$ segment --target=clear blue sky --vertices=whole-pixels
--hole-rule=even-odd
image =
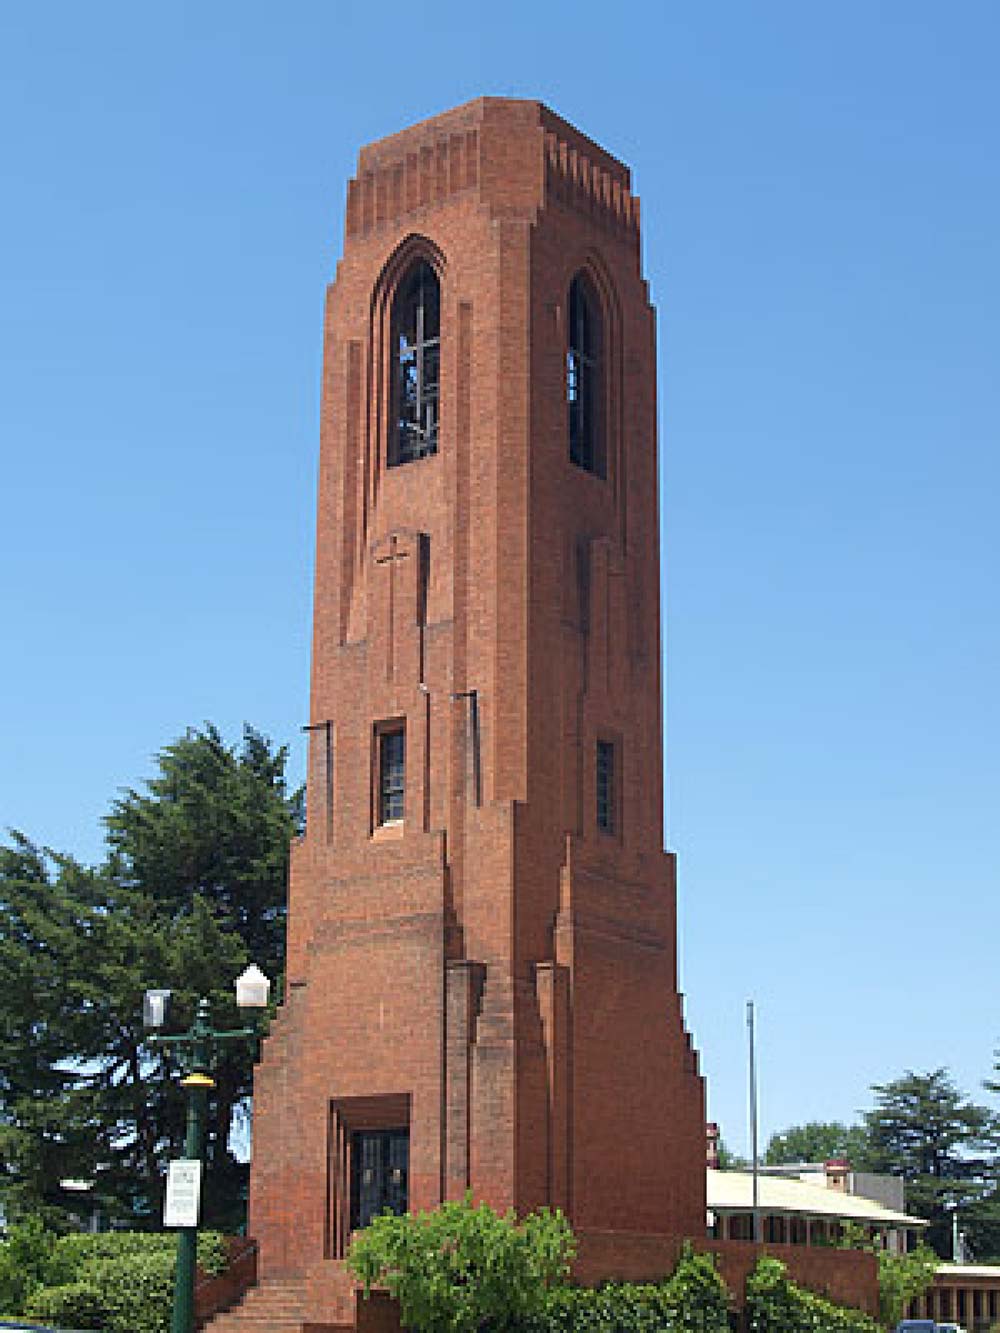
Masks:
[[[7,4],[0,20],[0,597],[0,822],[92,861],[101,855],[100,817],[117,789],[150,773],[152,754],[190,725],[212,718],[234,739],[244,718],[290,746],[300,775],[306,718],[322,300],[340,249],[345,185],[360,144],[484,92],[539,97],[631,164],[643,203],[646,267],[659,313],[666,592],[668,843],[680,853],[682,975],[715,1115],[735,1148],[745,1144],[744,999],[758,998],[763,1131],[866,1107],[870,1082],[944,1064],[974,1093],[1000,1039],[997,978],[998,890],[1000,343],[999,7],[985,2],[714,3],[382,6],[340,3]]]

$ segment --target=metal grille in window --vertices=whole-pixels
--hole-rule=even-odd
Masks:
[[[379,822],[383,824],[402,820],[404,816],[405,794],[405,731],[401,728],[380,733],[379,741]]]
[[[597,793],[597,821],[599,829],[608,833],[615,832],[615,748],[613,742],[597,741],[596,771],[597,779],[596,789]]]
[[[378,1131],[359,1131],[353,1134],[351,1146],[352,1172],[350,1213],[352,1230],[366,1227],[376,1217],[387,1211],[396,1215],[405,1214],[408,1206],[409,1134],[407,1128]]]
[[[439,411],[440,331],[440,286],[434,271],[426,261],[419,261],[402,280],[393,303],[392,325],[393,369],[393,418],[388,461],[392,467],[437,453]]]
[[[600,430],[600,319],[595,302],[587,292],[584,281],[578,275],[570,285],[566,380],[570,457],[572,462],[583,469],[604,476]]]

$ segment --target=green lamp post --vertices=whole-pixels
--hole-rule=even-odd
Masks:
[[[257,1026],[223,1031],[212,1029],[208,1000],[201,998],[191,1028],[184,1034],[167,1036],[157,1033],[149,1038],[150,1044],[175,1048],[185,1075],[180,1082],[187,1095],[186,1130],[183,1161],[171,1163],[164,1224],[178,1226],[178,1244],[171,1333],[194,1333],[194,1296],[198,1221],[208,1099],[209,1092],[215,1085],[211,1072],[219,1047],[225,1042],[258,1037]],[[266,1008],[271,982],[253,963],[236,979],[236,1003],[241,1010],[261,1011]],[[143,1019],[147,1028],[161,1028],[165,1022],[171,993],[166,990],[148,990],[144,996]]]

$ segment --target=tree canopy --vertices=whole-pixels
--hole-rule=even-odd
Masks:
[[[943,1258],[952,1258],[952,1208],[957,1208],[960,1226],[977,1260],[1000,1258],[1000,1131],[997,1117],[988,1107],[972,1102],[959,1091],[945,1068],[920,1073],[909,1070],[894,1080],[873,1086],[874,1104],[858,1123],[812,1122],[792,1126],[770,1138],[763,1159],[769,1165],[822,1161],[845,1156],[855,1170],[896,1175],[904,1179],[907,1211],[930,1221],[925,1240]],[[984,1085],[989,1091],[1000,1092],[1000,1084],[988,1081]]]
[[[290,838],[302,827],[302,795],[285,787],[286,753],[247,726],[238,745],[227,745],[213,725],[190,731],[156,756],[156,772],[141,791],[125,790],[106,817],[108,856],[99,867],[86,867],[15,832],[0,850],[0,992],[6,998],[0,1018],[0,1192],[8,1215],[38,1213],[55,1222],[74,1206],[60,1183],[68,1179],[92,1183],[92,1201],[108,1213],[158,1223],[164,1161],[179,1151],[183,1136],[183,1100],[172,1055],[147,1046],[141,1020],[142,995],[149,986],[174,991],[176,1026],[186,1028],[200,995],[208,997],[217,1026],[239,1025],[231,987],[234,978],[251,959],[277,981],[283,964],[285,897]],[[241,1214],[245,1171],[228,1142],[234,1118],[246,1113],[254,1054],[249,1043],[231,1043],[214,1070],[217,1085],[207,1148],[206,1222],[235,1227]]]
[[[867,1156],[867,1137],[864,1128],[858,1125],[847,1125],[838,1121],[812,1121],[799,1125],[794,1125],[780,1133],[773,1134],[769,1140],[764,1153],[764,1162],[768,1165],[823,1162],[832,1158],[847,1158],[856,1169],[863,1169]]]
[[[926,1240],[940,1255],[951,1257],[951,1221],[948,1208],[956,1205],[977,1257],[995,1253],[999,1236],[991,1219],[996,1197],[995,1118],[988,1108],[972,1103],[962,1095],[943,1067],[923,1074],[909,1070],[890,1083],[874,1085],[875,1107],[864,1116],[870,1168],[904,1176],[908,1210],[931,1221]]]

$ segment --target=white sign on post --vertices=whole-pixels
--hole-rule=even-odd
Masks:
[[[199,1160],[186,1159],[169,1162],[163,1222],[165,1227],[198,1227],[202,1165]]]

